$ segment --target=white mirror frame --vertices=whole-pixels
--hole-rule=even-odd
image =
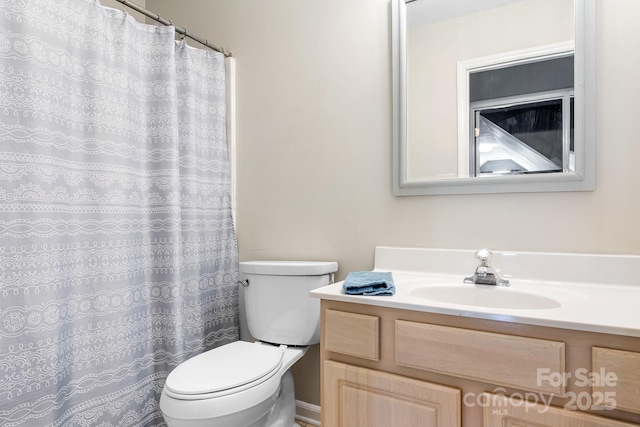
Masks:
[[[576,146],[576,156],[575,171],[539,174],[480,177],[421,179],[407,179],[407,131],[406,92],[407,88],[406,75],[406,7],[405,0],[392,0],[392,48],[393,112],[393,192],[395,196],[530,192],[585,191],[592,191],[595,187],[595,140],[596,136],[595,115],[595,0],[575,0],[575,36],[574,77],[575,109],[574,113]]]

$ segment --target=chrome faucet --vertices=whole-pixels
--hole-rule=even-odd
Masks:
[[[479,260],[480,262],[473,276],[464,278],[464,283],[465,283],[500,286],[509,286],[509,281],[501,277],[492,266],[489,265],[489,261],[493,254],[489,249],[480,249],[475,254],[475,258]]]

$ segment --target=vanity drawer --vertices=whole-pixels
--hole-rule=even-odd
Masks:
[[[498,385],[563,396],[565,392],[564,384],[551,383],[548,381],[538,381],[538,369],[545,369],[547,373],[565,372],[565,344],[561,342],[434,325],[400,320],[396,320],[395,349],[396,364],[403,366],[445,374]]]
[[[379,361],[379,318],[376,316],[365,315],[333,310],[325,310],[324,325],[324,348],[329,351],[362,358],[375,361]]]
[[[615,350],[606,348],[592,347],[592,372],[596,375],[593,387],[593,393],[609,393],[615,401],[617,409],[621,409],[636,413],[640,413],[640,353],[627,351]],[[618,378],[614,379],[612,374]]]

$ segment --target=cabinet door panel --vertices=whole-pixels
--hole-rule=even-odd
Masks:
[[[484,427],[634,427],[635,425],[574,411],[532,403],[495,394],[485,393],[483,397],[484,407]]]
[[[601,396],[609,394],[615,402],[616,408],[638,413],[640,413],[640,353],[603,348],[593,347],[592,352],[592,372],[598,376],[594,381],[593,391],[595,396],[597,392]],[[613,375],[613,379],[609,376]]]
[[[322,425],[328,427],[352,427],[356,426],[377,427],[399,426],[408,427],[461,427],[461,395],[460,390],[400,376],[330,361],[324,361],[323,415]]]

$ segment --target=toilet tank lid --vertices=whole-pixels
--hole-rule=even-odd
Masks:
[[[323,275],[335,272],[338,268],[338,264],[334,262],[302,261],[247,261],[239,263],[241,273],[268,275],[287,275],[304,276]]]

